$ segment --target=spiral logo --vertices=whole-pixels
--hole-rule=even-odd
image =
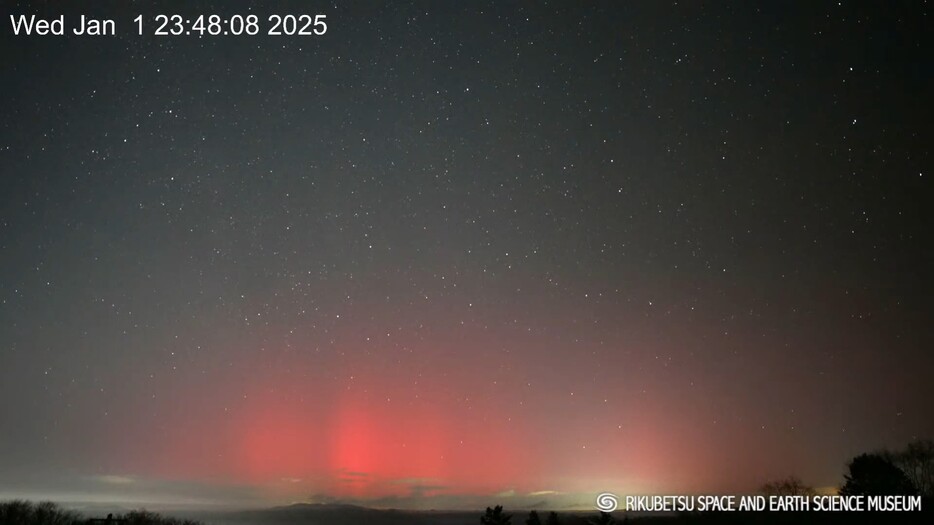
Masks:
[[[597,496],[595,505],[597,509],[603,512],[611,512],[617,509],[618,505],[618,499],[616,495],[612,493],[606,492],[600,494]]]

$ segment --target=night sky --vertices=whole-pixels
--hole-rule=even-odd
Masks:
[[[743,492],[792,473],[815,487],[836,486],[853,455],[934,435],[931,212],[932,26],[925,2],[814,2],[646,2],[335,4],[308,3],[148,5],[122,2],[2,4],[0,22],[0,498],[260,506],[292,501],[341,501],[418,508],[506,505],[590,506],[596,492],[655,494]],[[173,14],[258,14],[265,31],[268,14],[326,14],[325,36],[137,36],[133,17]],[[109,37],[12,36],[10,14],[114,17],[119,34]]]

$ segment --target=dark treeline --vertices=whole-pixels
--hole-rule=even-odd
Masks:
[[[75,512],[62,509],[52,502],[33,503],[21,500],[15,500],[6,502],[0,502],[0,525],[86,525],[90,524],[113,525],[203,525],[199,522],[166,517],[144,510],[131,511],[121,515],[110,515],[105,518],[89,518]]]
[[[838,488],[841,495],[918,495],[927,500],[934,498],[934,440],[919,440],[911,443],[903,449],[895,451],[882,450],[858,455],[850,460],[845,467],[844,483]],[[810,495],[815,493],[814,489],[793,475],[782,480],[767,483],[761,488],[761,492],[771,495]]]

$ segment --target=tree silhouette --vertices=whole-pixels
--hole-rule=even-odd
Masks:
[[[560,521],[557,513],[553,511],[551,512],[550,512],[546,521],[546,525],[560,525]]]
[[[0,524],[5,525],[73,525],[84,524],[88,522],[82,515],[73,512],[64,510],[50,502],[41,502],[36,504],[21,500],[16,500],[5,502],[0,502]],[[120,523],[128,525],[200,525],[200,522],[163,516],[147,511],[142,510],[138,511],[132,511],[122,516],[115,517],[110,513],[106,522]]]
[[[610,513],[605,512],[601,511],[598,517],[587,522],[591,525],[611,525],[616,523],[616,521]]]
[[[921,495],[929,498],[934,496],[934,441],[929,439],[914,441],[903,450],[890,455],[892,462],[900,468]]]
[[[0,503],[0,523],[5,524],[30,525],[68,525],[79,522],[81,518],[78,514],[63,510],[53,503],[49,502],[41,502],[37,504],[21,500],[15,500]]]
[[[813,488],[805,484],[798,478],[794,476],[790,476],[780,480],[767,483],[762,486],[760,490],[763,494],[770,496],[774,495],[777,496],[807,496],[814,495],[815,492]]]
[[[529,514],[525,521],[525,525],[542,525],[541,521],[538,514],[536,510],[532,510]]]
[[[917,494],[917,490],[905,473],[883,454],[861,454],[848,463],[848,472],[845,476],[845,482],[839,492],[843,495],[912,495]]]
[[[510,525],[512,516],[504,513],[502,505],[498,505],[493,508],[487,507],[485,513],[480,520],[482,525]]]

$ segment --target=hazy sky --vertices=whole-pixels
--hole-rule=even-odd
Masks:
[[[585,504],[597,493],[741,492],[790,473],[817,487],[839,484],[846,460],[856,454],[934,434],[930,230],[932,86],[928,8],[921,3],[784,3],[549,2],[523,6],[466,2],[360,7],[302,2],[239,7],[226,2],[168,9],[117,2],[0,5],[0,495],[67,500],[259,505],[308,499],[419,507],[486,505],[498,500],[557,506]],[[268,14],[326,14],[329,30],[323,37],[137,36],[133,17],[159,14],[257,14],[265,31]],[[70,26],[82,14],[116,18],[117,37],[13,37],[10,14],[62,15]]]

